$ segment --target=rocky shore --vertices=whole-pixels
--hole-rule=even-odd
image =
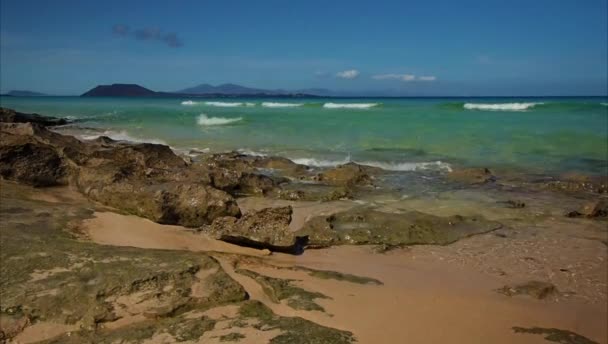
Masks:
[[[195,157],[178,155],[166,145],[117,141],[102,136],[93,140],[80,140],[53,130],[69,121],[0,108],[0,153],[2,288],[0,303],[0,342],[44,342],[53,343],[112,342],[133,343],[206,342],[336,343],[367,342],[370,334],[315,314],[342,313],[333,305],[341,299],[310,288],[338,283],[363,294],[384,287],[391,278],[371,269],[371,274],[295,265],[294,255],[302,255],[303,262],[321,252],[306,250],[334,247],[326,252],[348,252],[352,249],[383,265],[392,255],[407,256],[417,249],[426,260],[434,252],[443,259],[458,260],[484,275],[492,269],[503,271],[504,275],[490,273],[503,287],[496,286],[486,301],[501,307],[503,301],[524,293],[538,299],[564,298],[585,310],[580,313],[606,320],[607,313],[583,306],[592,300],[606,306],[606,273],[606,249],[608,245],[608,183],[605,177],[570,175],[555,177],[496,172],[486,168],[460,168],[439,177],[450,188],[437,198],[399,198],[384,183],[385,170],[351,163],[332,168],[314,169],[280,157],[258,157],[235,153],[199,153]],[[138,237],[125,245],[99,245],[85,225],[101,212],[148,219],[160,225],[175,226],[193,242],[203,237],[228,243],[207,248],[203,243],[200,252],[169,245],[148,248]],[[589,258],[588,270],[574,272],[570,280],[553,277],[555,271],[572,269],[556,265],[549,252],[533,273],[504,265],[495,255],[479,262],[477,256],[510,242],[513,250],[501,251],[505,262],[515,257],[522,239],[532,247],[548,236],[572,249],[572,267]],[[564,343],[601,343],[607,329],[598,326],[582,327],[590,337],[577,333],[566,316],[554,321],[569,328],[557,328],[514,322],[504,333],[532,342],[545,332]],[[483,248],[455,249],[483,241]],[[247,247],[250,251],[231,249],[229,244]],[[587,241],[573,245],[568,238]],[[352,269],[347,265],[334,263],[342,269]]]

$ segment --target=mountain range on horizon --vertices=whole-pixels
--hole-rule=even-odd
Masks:
[[[338,91],[322,88],[311,88],[294,90],[253,88],[232,83],[221,84],[216,86],[206,83],[176,91],[169,92],[152,90],[137,84],[115,83],[108,85],[99,85],[79,95],[86,97],[92,96],[121,97],[270,97],[288,98],[319,97],[333,97],[337,98],[364,97],[374,98],[379,97],[442,97],[435,95],[424,95],[410,94],[388,89],[381,91],[355,92],[351,91]],[[22,97],[55,96],[56,94],[41,93],[29,90],[12,90],[0,95],[3,96]],[[513,96],[495,95],[491,96],[485,95],[463,94],[462,95],[442,96],[459,98],[480,97],[567,97],[573,95],[539,95],[533,96],[527,95]],[[593,97],[604,95],[586,95]]]
[[[129,97],[146,96],[150,97],[159,96],[232,96],[265,96],[270,97],[274,96],[283,97],[322,96],[336,96],[340,93],[322,88],[316,88],[293,90],[276,89],[272,90],[248,87],[232,83],[227,83],[214,86],[206,83],[176,91],[170,92],[154,91],[137,84],[116,83],[108,85],[98,85],[79,96],[114,96],[118,97],[122,96]],[[8,96],[49,96],[52,94],[48,94],[26,90],[13,90],[1,95]]]

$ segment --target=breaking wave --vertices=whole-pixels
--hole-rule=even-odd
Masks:
[[[188,100],[187,101],[183,101],[182,100],[181,105],[187,106],[191,106],[196,105],[199,103],[194,101]]]
[[[335,109],[368,109],[376,106],[380,104],[377,103],[325,103],[322,108]]]
[[[353,161],[348,157],[342,160],[328,160],[309,158],[302,158],[292,159],[294,163],[315,167],[333,167],[345,164],[350,162],[354,162],[358,164],[374,167],[389,171],[423,171],[427,170],[448,172],[452,171],[451,165],[448,163],[440,161],[422,162],[389,162],[367,161]]]
[[[204,104],[209,106],[222,107],[239,107],[244,105],[244,103],[240,102],[221,102],[212,101],[208,102],[205,102]]]
[[[289,103],[269,102],[264,102],[261,104],[263,107],[276,108],[295,107],[299,107],[305,104],[301,103]]]
[[[471,110],[480,110],[503,111],[524,111],[528,109],[532,108],[537,105],[541,105],[544,103],[535,103],[531,102],[529,103],[500,103],[496,104],[478,103],[466,103],[463,105],[464,109]]]
[[[233,118],[213,117],[209,117],[205,114],[201,114],[197,119],[197,123],[202,126],[210,126],[225,125],[237,122],[242,120],[242,117]]]
[[[124,130],[120,131],[115,131],[107,130],[102,133],[90,134],[85,134],[77,135],[77,137],[83,140],[93,140],[98,138],[102,136],[105,136],[117,141],[123,141],[139,143],[148,143],[168,145],[166,142],[158,139],[150,139],[133,137]]]

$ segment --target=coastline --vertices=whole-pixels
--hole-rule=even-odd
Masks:
[[[549,333],[565,339],[571,331],[596,343],[605,343],[608,299],[606,209],[606,182],[585,176],[573,176],[559,180],[517,175],[496,175],[489,169],[459,169],[439,177],[451,187],[430,194],[405,197],[381,182],[384,170],[350,163],[336,168],[314,169],[277,157],[253,157],[240,154],[201,154],[191,161],[157,145],[122,143],[103,138],[83,143],[35,125],[3,123],[3,155],[25,143],[36,150],[56,146],[58,159],[69,159],[64,175],[36,175],[26,156],[2,161],[4,178],[12,181],[2,181],[2,221],[12,244],[37,237],[35,233],[22,237],[23,221],[29,221],[43,233],[52,233],[45,244],[52,251],[66,244],[73,252],[102,249],[127,257],[138,247],[137,255],[180,272],[180,268],[167,260],[172,253],[187,260],[212,259],[204,266],[226,274],[236,290],[243,289],[250,301],[238,294],[209,297],[210,283],[201,288],[191,283],[211,279],[204,268],[186,270],[198,275],[183,281],[187,297],[174,295],[166,282],[143,289],[121,287],[131,282],[119,278],[119,294],[101,305],[112,304],[103,315],[94,314],[93,320],[64,304],[75,316],[66,318],[50,310],[47,303],[65,296],[55,283],[83,274],[87,259],[81,257],[66,261],[51,258],[45,267],[31,266],[33,276],[15,274],[11,268],[25,253],[15,246],[3,258],[8,286],[2,306],[2,328],[20,328],[11,333],[16,342],[30,343],[30,338],[77,342],[89,335],[111,336],[144,324],[152,329],[148,343],[177,340],[171,319],[212,319],[214,323],[191,343],[220,341],[221,336],[236,332],[243,336],[241,343],[275,339],[304,327],[329,342],[391,343],[402,337],[418,343],[452,342],[541,343]],[[306,248],[300,256],[268,251],[271,247],[285,247],[302,229],[321,249]],[[169,195],[162,205],[172,207],[171,217],[141,200],[158,195],[147,191],[150,186]],[[259,300],[274,316],[242,317],[227,308],[259,307]],[[382,231],[386,217],[392,229],[412,222],[421,229],[406,236],[393,236]],[[116,179],[113,164],[133,169],[124,185],[133,197],[112,186]],[[225,237],[244,236],[265,246],[263,250],[229,244]],[[186,199],[194,196],[209,198],[205,211],[194,211]],[[380,280],[381,285],[343,281],[344,274]],[[49,322],[66,324],[65,331],[43,337]],[[89,262],[99,270],[91,282],[110,274],[95,257]],[[137,166],[117,154],[123,151],[138,155]],[[34,292],[32,299],[18,296],[19,285]],[[107,286],[93,283],[93,291],[83,290],[84,297]],[[137,306],[120,298],[137,298],[146,301]],[[157,311],[168,304],[181,306],[168,312]],[[540,291],[526,285],[532,282],[544,282]],[[27,309],[38,309],[43,318],[33,317]],[[161,297],[147,298],[147,289],[154,290]],[[59,187],[45,187],[51,176]],[[331,223],[329,232],[315,223]],[[338,229],[348,232],[349,237],[331,231]],[[86,151],[99,160],[80,156]],[[219,315],[202,315],[216,308]],[[148,264],[135,259],[130,264]],[[459,230],[457,237],[445,236]],[[276,209],[289,209],[288,215]],[[163,225],[133,215],[146,217]]]

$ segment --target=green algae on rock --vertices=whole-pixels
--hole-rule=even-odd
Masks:
[[[280,303],[282,300],[287,299],[287,304],[294,309],[313,311],[311,310],[324,311],[323,307],[315,303],[315,299],[329,299],[329,297],[323,294],[316,292],[311,292],[293,285],[294,280],[276,278],[265,276],[250,270],[242,269],[237,269],[236,272],[251,278],[261,285],[262,288],[266,295],[275,303]]]
[[[256,318],[259,322],[255,327],[259,329],[271,330],[272,329],[279,329],[283,332],[271,340],[270,344],[349,344],[355,342],[355,338],[351,332],[329,328],[298,317],[283,317],[277,316],[266,306],[262,303],[256,300],[250,300],[243,303],[239,310],[240,317],[245,318]]]
[[[350,244],[358,245],[363,244],[409,245],[422,244],[433,244],[444,245],[452,243],[462,238],[499,229],[503,226],[498,222],[486,220],[481,217],[471,217],[459,216],[441,217],[415,211],[400,213],[388,213],[366,208],[356,208],[342,212],[339,212],[329,216],[316,216],[304,224],[303,228],[294,233],[299,236],[308,236],[310,247],[324,247],[333,245]]]
[[[0,317],[14,319],[12,329],[24,321],[26,325],[49,321],[65,324],[76,324],[84,331],[94,337],[121,336],[103,328],[105,324],[137,315],[152,320],[162,321],[135,327],[137,333],[146,332],[169,324],[171,319],[191,310],[205,310],[216,306],[245,300],[248,296],[243,287],[229,277],[214,258],[199,253],[106,246],[76,240],[66,229],[68,223],[85,219],[92,215],[91,205],[80,200],[69,203],[53,203],[28,199],[30,190],[26,187],[2,181],[2,201],[0,205],[0,216],[2,223],[0,227],[0,257],[3,262],[0,266]],[[203,283],[205,290],[205,296],[195,296],[192,292],[194,286]],[[212,269],[217,271],[199,279],[197,271]],[[177,324],[166,328],[177,333],[181,331]],[[17,335],[16,331],[8,331],[10,335]]]
[[[220,342],[237,342],[246,337],[242,334],[237,332],[233,332],[228,334],[220,336],[220,339],[219,337]]]

